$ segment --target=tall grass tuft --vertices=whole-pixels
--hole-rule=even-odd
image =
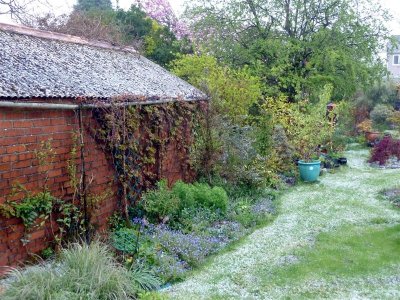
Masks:
[[[124,299],[133,299],[140,291],[153,289],[158,287],[159,283],[158,279],[148,272],[139,269],[129,270],[118,264],[113,256],[106,246],[98,242],[94,242],[89,246],[85,245],[75,244],[62,251],[59,262],[50,264],[31,267],[24,271],[18,270],[13,271],[11,275],[14,279],[0,298],[4,300],[34,300],[41,299],[45,300],[56,299],[66,299],[70,300],[81,299],[89,300]]]

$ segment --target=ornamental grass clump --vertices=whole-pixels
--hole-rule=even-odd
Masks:
[[[86,245],[74,244],[70,247],[62,251],[59,261],[27,268],[26,270],[14,270],[11,274],[11,284],[7,287],[5,292],[2,296],[2,300],[15,300],[23,299],[27,300],[46,299],[85,299],[89,300],[108,299],[133,299],[141,291],[159,287],[159,281],[151,273],[137,269],[130,270],[117,263],[115,259],[107,247],[99,242],[93,242],[90,246]]]

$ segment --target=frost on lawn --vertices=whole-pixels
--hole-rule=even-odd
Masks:
[[[295,252],[306,247],[312,247],[318,234],[332,232],[340,226],[371,224],[375,219],[384,218],[388,224],[400,223],[400,213],[392,208],[389,204],[381,201],[377,198],[378,192],[384,188],[396,185],[400,179],[399,170],[382,170],[371,168],[366,162],[369,152],[365,150],[353,150],[347,152],[349,167],[335,174],[328,174],[321,178],[319,183],[312,185],[306,184],[297,186],[282,197],[280,213],[272,224],[256,231],[246,238],[245,242],[238,248],[215,258],[211,264],[183,282],[170,287],[166,292],[174,299],[208,299],[214,297],[242,299],[276,299],[301,295],[314,297],[349,298],[365,298],[365,296],[389,298],[399,297],[400,289],[399,266],[395,266],[383,273],[369,277],[330,280],[318,279],[306,281],[301,284],[279,285],[273,283],[265,285],[260,284],[262,275],[276,270],[285,265],[298,262]]]

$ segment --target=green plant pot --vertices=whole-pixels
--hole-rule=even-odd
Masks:
[[[318,160],[309,162],[304,161],[300,160],[298,163],[299,173],[300,171],[300,176],[302,180],[308,182],[312,182],[316,181],[320,173],[321,165],[321,161]]]

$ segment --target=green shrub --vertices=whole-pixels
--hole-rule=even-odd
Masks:
[[[178,215],[180,206],[180,199],[168,187],[166,180],[161,180],[157,185],[157,189],[146,192],[143,196],[143,203],[144,209],[148,218],[152,221],[160,221],[167,217],[170,219],[172,219]]]
[[[371,118],[375,127],[383,126],[388,125],[388,120],[392,115],[394,110],[392,106],[383,104],[377,104],[371,112],[370,115]]]
[[[191,208],[195,206],[195,202],[194,193],[192,186],[181,181],[177,181],[174,185],[172,189],[174,195],[178,197],[180,201],[180,208],[181,210],[185,208]]]
[[[54,254],[55,254],[53,249],[49,247],[44,249],[41,252],[41,257],[44,259],[48,259],[54,256]]]
[[[6,290],[2,296],[2,300],[15,300],[23,299],[27,300],[46,299],[85,299],[89,300],[106,299],[130,299],[135,298],[139,291],[156,288],[160,285],[157,278],[147,271],[133,270],[129,270],[118,264],[107,247],[98,242],[93,242],[90,246],[75,244],[68,248],[63,250],[61,254],[59,263],[48,264],[31,267],[24,271],[18,270],[13,271],[11,275],[14,279]]]
[[[133,254],[136,252],[137,248],[137,233],[134,229],[130,228],[121,228],[113,233],[111,236],[112,246],[118,250],[123,251],[121,252]]]
[[[198,205],[215,209],[219,209],[223,212],[225,212],[227,208],[228,202],[228,197],[224,189],[220,187],[211,187],[207,184],[200,183],[196,183],[192,185],[193,192],[193,196],[197,205]]]
[[[168,189],[165,179],[158,183],[156,190],[149,191],[143,195],[143,206],[147,217],[152,221],[161,221],[168,216],[168,220],[173,223],[180,219],[183,211],[189,209],[193,209],[201,207],[225,213],[228,205],[228,196],[224,189],[220,187],[211,187],[207,184],[203,183],[187,184],[180,181],[176,182],[172,189]]]
[[[126,225],[126,221],[119,213],[115,212],[108,218],[108,225],[111,231],[115,231],[125,227]]]

